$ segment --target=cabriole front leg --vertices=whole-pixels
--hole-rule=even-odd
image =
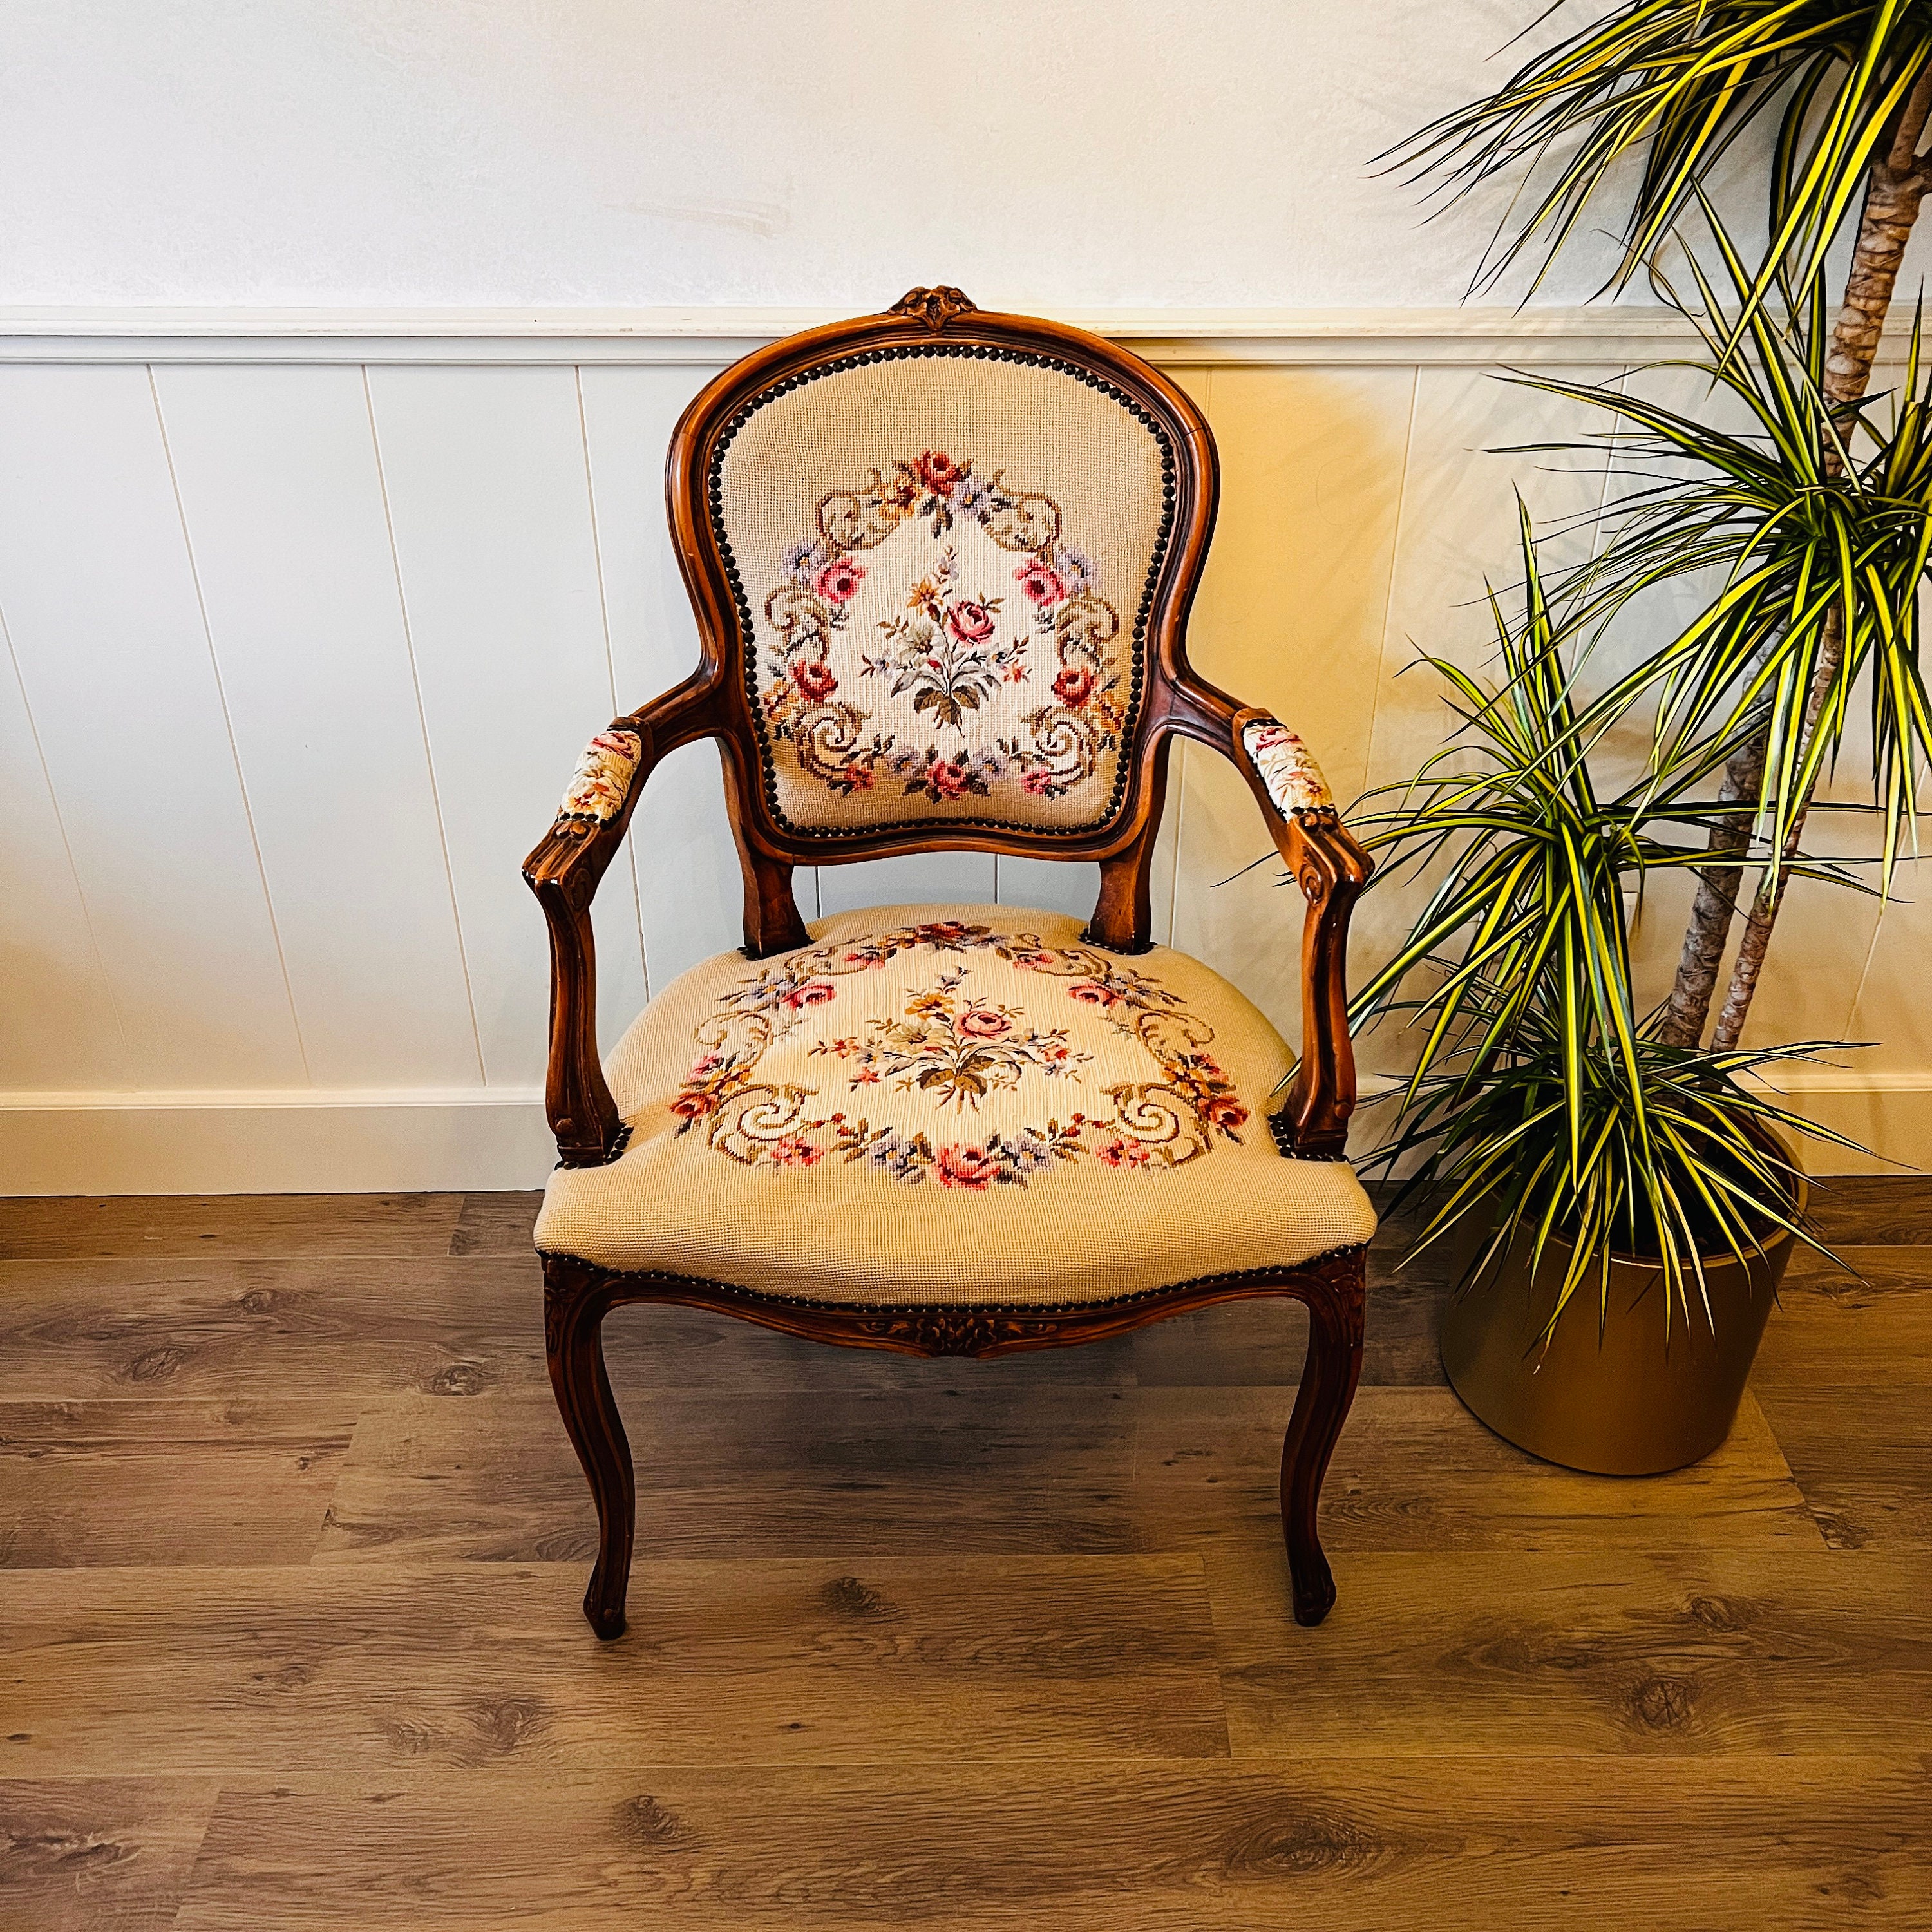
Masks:
[[[605,1280],[597,1271],[568,1258],[548,1256],[544,1258],[546,1352],[549,1373],[561,1417],[592,1491],[598,1520],[598,1551],[584,1602],[584,1615],[600,1639],[620,1636],[626,1627],[626,1603],[634,1534],[635,1478],[628,1444],[608,1378],[602,1345],[602,1323],[613,1301]]]
[[[1360,1372],[1364,1340],[1364,1259],[1357,1255],[1352,1278],[1319,1280],[1300,1295],[1309,1308],[1310,1328],[1305,1364],[1283,1448],[1280,1487],[1281,1510],[1292,1586],[1294,1615],[1304,1626],[1318,1625],[1333,1606],[1336,1594],[1330,1569],[1318,1538],[1318,1510],[1324,1477],[1351,1408]]]

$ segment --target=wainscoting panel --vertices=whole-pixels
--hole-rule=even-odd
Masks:
[[[1360,790],[1372,730],[1417,380],[1414,369],[1352,368],[1330,370],[1277,367],[1190,370],[1190,386],[1214,426],[1223,470],[1221,514],[1191,628],[1190,654],[1203,675],[1246,701],[1267,706],[1310,742],[1339,797],[1351,800]],[[1173,917],[1178,940],[1241,987],[1292,1042],[1300,1040],[1300,891],[1279,889],[1283,872],[1263,834],[1246,781],[1226,760],[1189,748],[1185,761]]]
[[[0,672],[0,1084],[8,1090],[118,1090],[133,1084],[134,1073],[21,685],[10,653]]]
[[[81,1192],[533,1186],[547,1165],[540,1108],[548,965],[542,920],[518,874],[587,736],[689,669],[697,639],[664,522],[662,457],[676,416],[712,372],[800,317],[0,316],[0,610],[13,662],[1,668],[0,1190]],[[1679,343],[1655,318],[1556,310],[1510,316],[1120,316],[1109,326],[1174,368],[1214,423],[1226,472],[1220,526],[1191,634],[1202,672],[1302,729],[1344,796],[1403,774],[1441,744],[1447,716],[1417,646],[1480,668],[1490,656],[1484,582],[1514,583],[1515,488],[1580,551],[1620,474],[1606,452],[1574,458],[1486,452],[1610,426],[1574,405],[1496,380],[1506,364],[1611,380]],[[1863,1037],[1882,1043],[1792,1082],[1805,1106],[1906,1162],[1932,1156],[1932,1036],[1919,988],[1932,915],[1802,887],[1781,930],[1762,1036]],[[603,1036],[612,1042],[650,992],[740,938],[740,893],[715,748],[695,745],[660,767],[598,905]],[[1156,935],[1208,958],[1295,1038],[1299,912],[1238,776],[1210,755],[1176,746],[1154,884]],[[940,897],[1085,911],[1096,868],[967,854],[802,872],[806,912]],[[1649,990],[1666,986],[1686,888],[1654,887],[1637,934]],[[1417,896],[1402,886],[1370,895],[1358,926],[1357,974],[1384,956]],[[1400,1036],[1364,1042],[1372,1076],[1404,1064]]]
[[[126,1039],[132,1084],[139,1088],[306,1086],[312,1082],[303,1046],[148,370],[141,367],[0,368],[0,603],[81,892]],[[26,909],[8,907],[8,940],[41,970],[62,976],[67,963],[36,952],[44,938],[14,925]],[[74,1042],[80,1064],[95,1048]]]
[[[570,368],[431,368],[370,371],[374,411],[406,610],[419,676],[487,1078],[492,1083],[541,1084],[545,1051],[544,1028],[530,1021],[546,1008],[548,964],[543,924],[517,868],[550,817],[583,742],[619,708],[598,556],[578,372]],[[609,1038],[635,1012],[646,994],[635,878],[628,858],[608,875],[596,904],[601,1022]]]
[[[157,388],[214,650],[312,1079],[318,1087],[446,1087],[482,1082],[483,1070],[388,525],[363,372],[358,368],[168,368],[156,371]]]

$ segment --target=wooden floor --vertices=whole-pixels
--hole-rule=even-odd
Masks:
[[[1864,1279],[1797,1261],[1731,1444],[1701,1468],[1648,1481],[1588,1480],[1530,1461],[1486,1433],[1442,1384],[1434,1342],[1441,1288],[1376,1251],[1366,1380],[1328,1484],[1324,1523],[1341,1600],[1318,1631],[1292,1624],[1273,1484],[1301,1341],[1298,1311],[1238,1305],[1094,1347],[983,1365],[820,1349],[698,1314],[633,1309],[611,1319],[613,1370],[639,1460],[640,1526],[629,1635],[601,1646],[578,1616],[593,1518],[547,1390],[526,1196],[0,1202],[0,1928],[1414,1928],[1928,1927],[1932,1913],[1932,1186],[1859,1180],[1822,1196],[1822,1225]]]

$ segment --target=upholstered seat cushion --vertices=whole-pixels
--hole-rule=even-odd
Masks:
[[[607,1072],[631,1138],[610,1166],[555,1172],[536,1229],[538,1246],[618,1270],[670,1271],[785,1298],[848,1302],[1052,1305],[1108,1298],[1232,1270],[1291,1265],[1370,1238],[1373,1210],[1347,1165],[1284,1157],[1266,1118],[1292,1059],[1280,1036],[1245,998],[1197,960],[1165,947],[1128,958],[1083,944],[1078,920],[1005,906],[884,908],[818,921],[807,947],[758,962],[734,952],[694,967],[653,1000],[610,1057]]]

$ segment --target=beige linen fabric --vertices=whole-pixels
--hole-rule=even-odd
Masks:
[[[1264,1116],[1291,1057],[1278,1034],[1240,994],[1197,961],[1165,947],[1129,958],[1084,946],[1077,920],[1008,906],[887,907],[818,921],[808,947],[761,962],[729,953],[691,969],[652,1001],[610,1057],[608,1074],[632,1138],[613,1165],[554,1172],[536,1228],[537,1245],[617,1270],[672,1271],[782,1297],[850,1303],[1049,1305],[1114,1298],[1226,1271],[1292,1264],[1370,1237],[1376,1222],[1367,1197],[1346,1164],[1290,1160],[1277,1150]]]
[[[718,472],[716,515],[750,633],[750,694],[761,728],[763,776],[784,823],[815,831],[961,819],[1072,831],[1108,824],[1138,710],[1136,628],[1163,538],[1163,449],[1154,430],[1114,394],[1062,368],[985,359],[941,350],[835,370],[766,398],[731,435]]]

